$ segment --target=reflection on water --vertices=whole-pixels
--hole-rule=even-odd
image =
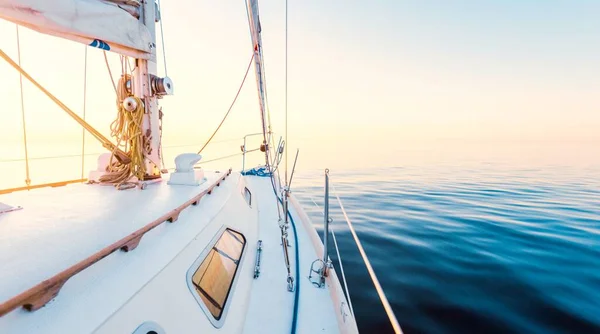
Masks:
[[[553,333],[576,332],[583,333],[600,332],[600,184],[600,167],[566,168],[558,167],[520,169],[491,165],[480,165],[472,168],[458,167],[431,168],[415,167],[345,171],[332,171],[332,178],[402,326],[406,333],[502,332]],[[332,202],[334,224],[360,329],[364,332],[392,331],[336,203]],[[320,230],[322,226],[321,212],[312,203],[311,198],[322,204],[322,172],[298,174],[295,192]]]

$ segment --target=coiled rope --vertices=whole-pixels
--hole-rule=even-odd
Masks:
[[[100,177],[100,183],[113,183],[117,189],[124,189],[136,184],[129,181],[134,177],[139,181],[143,180],[146,172],[144,155],[147,152],[149,143],[143,135],[142,128],[144,113],[144,105],[141,99],[130,94],[127,88],[127,83],[131,78],[129,74],[123,73],[117,85],[117,118],[110,124],[111,136],[116,139],[116,147],[122,147],[131,160],[127,163],[123,163],[117,159],[113,150],[107,169],[107,173]],[[135,99],[135,109],[131,111],[127,111],[124,101],[129,98]]]

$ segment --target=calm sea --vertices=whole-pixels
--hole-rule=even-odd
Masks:
[[[521,168],[497,164],[427,165],[377,169],[331,170],[331,180],[343,202],[383,287],[405,333],[600,333],[600,164],[589,167],[569,167],[555,166]],[[334,221],[332,229],[336,232],[359,328],[364,333],[391,333],[391,329],[332,191],[331,210]],[[35,159],[30,162],[33,184],[77,178],[81,175],[81,160],[76,149],[58,153],[55,148],[29,152]],[[294,178],[293,190],[321,233],[322,229],[322,214],[312,201],[323,207],[323,171],[301,169]],[[19,152],[4,152],[0,167],[0,184],[6,187],[21,186],[25,177],[23,161],[19,161]],[[240,168],[241,156],[206,164],[206,169],[220,169],[231,166]],[[83,175],[95,167],[96,154],[88,149]],[[42,157],[73,153],[70,158],[50,159]],[[256,166],[259,156],[256,161],[247,161],[247,166]],[[165,160],[171,161],[175,153],[164,150],[170,154]],[[339,268],[335,254],[331,254],[335,266]]]
[[[483,164],[471,167],[405,167],[363,170],[331,171],[331,179],[344,204],[383,287],[405,333],[600,333],[600,167],[574,167],[516,168],[507,166]],[[334,197],[331,201],[333,222],[360,331],[366,333],[391,333],[391,328]],[[321,171],[298,174],[294,191],[321,232],[322,213],[313,203],[313,198],[322,208],[323,196],[323,177]],[[337,256],[331,254],[337,268]]]

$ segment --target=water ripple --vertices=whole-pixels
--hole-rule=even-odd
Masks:
[[[525,332],[531,333],[600,332],[600,168],[510,168],[485,165],[478,168],[442,167],[398,167],[383,169],[332,172],[335,189],[341,197],[404,330],[408,333],[435,333],[480,332],[490,333]],[[391,331],[372,285],[336,202],[332,199],[331,208],[336,232],[360,329],[364,332],[387,332]],[[322,218],[311,199],[323,202],[321,172],[297,176],[295,192],[320,231]]]

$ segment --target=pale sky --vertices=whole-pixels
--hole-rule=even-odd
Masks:
[[[312,168],[410,164],[414,162],[436,163],[440,160],[457,164],[467,160],[486,161],[498,158],[519,162],[567,163],[600,163],[600,1],[515,0],[493,1],[398,1],[297,1],[289,0],[289,148],[301,148],[300,166]],[[175,95],[161,100],[165,116],[164,145],[197,144],[198,149],[223,117],[236,92],[252,52],[244,1],[162,1],[168,72],[175,84]],[[43,35],[21,28],[21,50],[23,67],[78,113],[83,109],[84,45]],[[25,84],[25,104],[32,155],[77,154],[82,130],[32,86]],[[270,110],[276,132],[284,133],[284,1],[262,0],[260,5]],[[0,63],[0,95],[3,120],[0,124],[0,154],[8,158],[21,157],[21,120],[17,72],[4,63]],[[105,134],[115,113],[114,96],[101,51],[88,48],[87,119]],[[240,138],[247,133],[261,131],[255,80],[252,72],[231,115],[216,140]],[[0,48],[16,59],[15,24],[0,22]],[[239,151],[239,142],[231,142],[231,149],[213,150],[206,159]],[[117,55],[109,54],[115,78],[120,71]],[[88,152],[99,149],[91,143]],[[158,66],[163,73],[162,56]]]

